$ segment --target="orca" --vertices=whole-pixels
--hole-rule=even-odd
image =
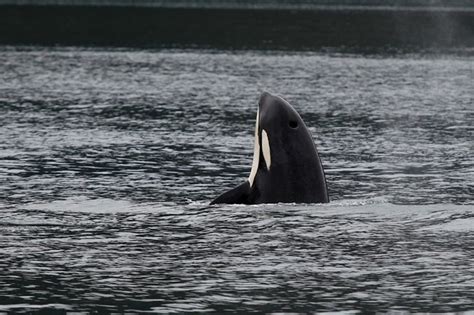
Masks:
[[[254,151],[253,161],[249,177],[245,182],[215,198],[210,204],[250,204],[273,203],[328,203],[329,199],[325,174],[319,155],[309,130],[296,110],[282,97],[263,92],[260,97],[256,120]]]

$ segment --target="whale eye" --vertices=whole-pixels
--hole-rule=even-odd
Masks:
[[[289,126],[294,129],[298,127],[298,122],[295,120],[290,120],[289,122]]]

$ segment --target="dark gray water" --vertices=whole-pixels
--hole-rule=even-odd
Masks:
[[[449,312],[474,311],[474,163],[473,157],[474,87],[474,58],[469,55],[377,55],[373,56],[274,52],[94,50],[2,47],[0,57],[0,311],[160,312],[241,312],[386,311]],[[253,129],[259,93],[264,90],[281,94],[297,109],[313,133],[326,169],[331,203],[327,205],[206,206],[214,196],[246,179],[250,170],[253,148]]]

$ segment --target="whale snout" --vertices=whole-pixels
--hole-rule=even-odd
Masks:
[[[262,109],[263,105],[264,107],[266,103],[267,105],[272,97],[273,99],[274,97],[275,96],[265,90],[260,96],[258,104],[259,105],[259,109]]]
[[[262,102],[268,97],[274,96],[272,94],[266,91],[265,91],[261,93],[260,98],[260,102]]]
[[[258,103],[258,107],[260,119],[259,124],[261,128],[279,129],[283,123],[283,122],[296,115],[296,111],[289,104],[289,103],[279,96],[270,93],[265,91],[261,95]]]

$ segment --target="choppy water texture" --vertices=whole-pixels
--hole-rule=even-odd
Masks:
[[[57,311],[248,312],[376,311],[399,310],[445,312],[474,310],[474,180],[473,139],[474,58],[469,56],[402,55],[396,56],[266,52],[93,50],[2,47],[0,57],[0,311]],[[295,106],[313,133],[325,167],[332,203],[327,205],[206,206],[214,196],[246,179],[250,169],[257,98],[263,89],[282,95]]]

